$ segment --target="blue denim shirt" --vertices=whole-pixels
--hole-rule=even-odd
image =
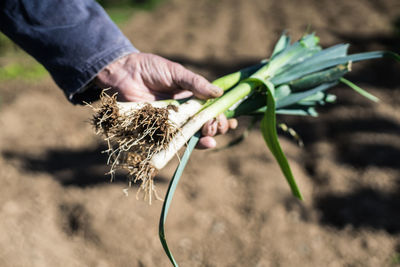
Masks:
[[[93,89],[87,90],[89,84],[101,69],[113,61],[125,55],[137,51],[130,42],[110,19],[101,6],[93,0],[1,0],[0,4],[0,30],[42,64],[49,72],[58,86],[63,90],[70,101],[74,103],[80,103],[84,101],[91,101],[98,97],[98,91]]]

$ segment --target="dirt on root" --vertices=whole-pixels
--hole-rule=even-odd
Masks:
[[[293,198],[277,164],[268,152],[258,131],[254,129],[245,141],[229,150],[213,151],[195,151],[182,178],[169,213],[166,232],[171,249],[181,266],[399,266],[400,259],[400,100],[399,65],[389,60],[378,60],[354,65],[349,78],[382,100],[376,104],[339,85],[333,92],[338,96],[337,104],[319,108],[320,118],[278,117],[280,121],[295,129],[303,139],[304,148],[300,148],[283,132],[281,140],[305,199],[302,203]],[[170,266],[158,238],[158,221],[162,203],[157,201],[151,206],[135,198],[134,187],[127,198],[122,190],[127,186],[125,175],[118,173],[115,182],[110,183],[105,164],[107,156],[100,152],[106,148],[89,123],[92,113],[89,108],[70,105],[49,78],[35,84],[19,81],[0,83],[0,230],[0,266]],[[181,63],[211,80],[267,57],[284,28],[296,39],[310,28],[319,35],[323,46],[346,42],[351,44],[351,52],[385,49],[400,52],[400,38],[393,27],[400,16],[399,0],[313,1],[226,0],[210,1],[167,0],[154,11],[136,13],[122,29],[139,50],[158,54]],[[175,159],[155,178],[156,186],[161,196],[165,194],[169,180],[177,163]],[[243,131],[248,120],[242,118],[239,130],[217,139],[222,146]]]
[[[129,179],[129,187],[134,183],[140,183],[137,195],[138,197],[141,190],[143,194],[143,199],[151,205],[153,196],[157,199],[162,201],[154,187],[154,178],[157,173],[156,169],[151,163],[151,158],[162,150],[167,148],[178,128],[178,127],[169,122],[169,109],[177,110],[177,106],[169,105],[164,108],[157,108],[147,103],[142,107],[131,110],[127,113],[120,112],[117,101],[116,95],[109,96],[104,90],[100,96],[99,105],[89,105],[93,110],[94,114],[92,120],[92,125],[96,129],[96,133],[102,137],[108,148],[104,152],[108,155],[107,163],[110,167],[109,173],[111,177],[111,181],[114,181],[115,173],[121,170],[125,170]]]

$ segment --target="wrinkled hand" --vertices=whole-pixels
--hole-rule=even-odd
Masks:
[[[110,88],[110,93],[118,93],[117,97],[119,101],[144,102],[165,99],[176,99],[189,97],[193,95],[201,99],[206,99],[218,97],[223,94],[223,90],[211,84],[203,77],[188,70],[181,65],[153,54],[137,53],[132,53],[108,65],[99,73],[95,79],[95,83],[102,88]],[[234,118],[229,120],[223,115],[219,115],[218,117],[208,122],[203,126],[202,131],[203,136],[198,143],[198,148],[212,148],[216,146],[216,142],[213,136],[220,134],[225,134],[230,128],[233,129],[237,127],[237,122]]]

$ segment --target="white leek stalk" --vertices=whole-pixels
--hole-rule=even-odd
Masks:
[[[214,118],[228,109],[233,105],[252,92],[255,86],[254,82],[243,82],[228,92],[212,104],[201,111],[185,123],[181,129],[177,133],[175,137],[169,143],[167,148],[154,155],[150,162],[152,166],[159,170],[163,168],[176,154],[178,150],[184,146],[190,138],[192,136],[208,121]],[[184,113],[184,111],[180,109],[177,113]]]
[[[171,109],[169,110],[169,114],[168,118],[171,123],[172,124],[179,128],[183,126],[188,120],[202,109],[204,102],[203,100],[195,99],[191,99],[181,104],[176,101],[155,101],[150,103],[134,102],[117,102],[120,114],[128,115],[140,109],[149,104],[156,108],[165,108],[169,105],[175,105],[177,108],[177,110]]]

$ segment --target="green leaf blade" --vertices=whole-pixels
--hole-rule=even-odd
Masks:
[[[336,85],[338,83],[336,82],[331,82],[329,83],[325,83],[318,86],[313,89],[302,92],[296,93],[294,93],[280,100],[276,103],[276,108],[281,108],[285,107],[298,103],[298,102],[319,92],[322,92]]]
[[[164,201],[161,213],[159,225],[159,237],[165,252],[170,260],[173,266],[177,267],[178,265],[171,252],[168,246],[165,235],[165,225],[166,219],[170,205],[172,201],[173,196],[178,184],[181,177],[184,169],[189,159],[191,154],[199,140],[200,136],[200,132],[197,132],[189,141],[187,147],[173,176],[170,182]]]
[[[280,53],[286,49],[290,44],[290,37],[284,32],[283,32],[280,38],[276,44],[272,53],[271,58],[273,58]]]
[[[268,107],[261,122],[261,128],[262,134],[267,145],[271,152],[274,156],[278,163],[289,185],[294,196],[301,200],[303,199],[302,195],[298,187],[293,175],[288,161],[281,148],[278,138],[276,126],[275,100],[274,97],[274,88],[273,84],[268,81],[261,81],[266,87],[268,93],[267,96],[267,105]]]
[[[375,102],[379,102],[379,98],[376,97],[358,86],[350,81],[344,78],[341,78],[340,81],[341,82],[345,84],[361,95],[370,100]]]
[[[360,53],[342,57],[329,59],[321,58],[314,59],[312,58],[304,62],[295,65],[289,69],[272,78],[271,82],[276,85],[283,84],[302,77],[306,75],[314,72],[323,70],[327,68],[342,64],[346,64],[350,62],[354,62],[385,57],[392,58],[396,60],[400,61],[400,56],[392,52],[384,51],[377,51],[373,52]],[[314,57],[318,57],[315,54]]]

